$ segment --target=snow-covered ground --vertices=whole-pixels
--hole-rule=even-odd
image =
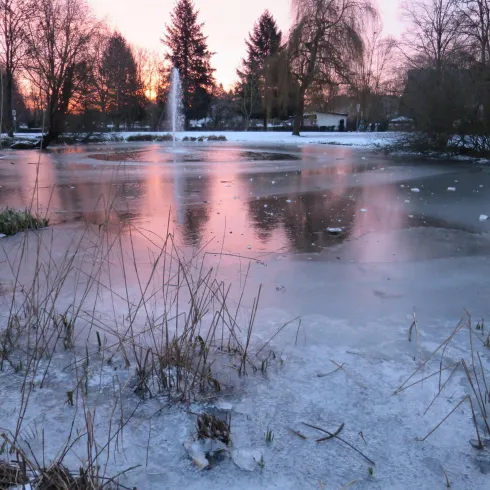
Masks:
[[[327,144],[344,145],[362,147],[372,147],[376,145],[385,145],[393,143],[399,133],[388,132],[382,133],[367,133],[343,132],[332,133],[310,132],[303,132],[300,137],[294,136],[289,132],[250,132],[216,131],[191,131],[177,133],[177,139],[206,137],[211,136],[224,136],[230,142],[240,143],[285,144],[291,145],[314,144]],[[103,133],[102,136],[109,141],[113,138],[121,138],[125,140],[132,136],[147,135],[160,136],[169,134],[166,132],[136,132]],[[24,139],[35,139],[40,138],[41,134],[17,134],[16,137]]]

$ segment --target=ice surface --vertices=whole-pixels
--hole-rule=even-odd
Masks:
[[[252,471],[257,468],[263,457],[263,451],[256,449],[236,449],[231,452],[232,460],[240,469],[248,471]]]

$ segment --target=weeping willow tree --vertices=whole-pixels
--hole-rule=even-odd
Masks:
[[[292,6],[294,21],[286,48],[286,59],[290,76],[294,79],[287,82],[296,86],[296,112],[292,134],[299,136],[303,120],[306,100],[309,94],[315,90],[323,90],[329,86],[337,86],[344,83],[348,84],[351,77],[353,63],[362,57],[364,49],[362,37],[365,21],[378,15],[370,0],[292,0]]]

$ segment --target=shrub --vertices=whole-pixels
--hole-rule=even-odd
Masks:
[[[164,135],[158,136],[155,140],[155,141],[160,142],[169,142],[173,141],[173,136],[170,134],[166,134]]]
[[[48,226],[49,220],[41,217],[32,215],[28,210],[22,211],[13,209],[7,207],[0,215],[0,234],[2,234],[10,236],[22,231],[25,231],[29,229],[36,229],[43,228]]]
[[[227,139],[226,137],[222,135],[218,136],[214,135],[210,135],[207,139],[209,141],[227,141]]]
[[[135,135],[131,135],[127,137],[127,141],[130,142],[149,142],[154,141],[155,137],[151,134],[137,134]]]

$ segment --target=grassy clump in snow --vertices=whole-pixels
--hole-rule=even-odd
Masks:
[[[472,324],[471,315],[466,311],[467,316],[460,321],[452,332],[418,367],[400,386],[394,393],[396,395],[424,381],[437,376],[438,385],[432,400],[425,410],[424,415],[428,412],[446,387],[453,376],[461,375],[467,387],[465,395],[429,433],[421,439],[422,442],[429,438],[447,419],[466,402],[471,410],[476,437],[470,441],[471,445],[478,449],[485,449],[488,444],[487,436],[490,435],[490,427],[488,405],[490,398],[490,391],[487,381],[488,377],[480,351],[480,347],[487,347],[488,341],[484,340],[483,324],[477,323],[475,330]],[[446,351],[451,348],[453,343],[464,346],[465,338],[469,348],[469,355],[455,362],[449,361],[450,356],[445,357]],[[411,341],[413,330],[419,339],[418,323],[415,316],[409,330],[409,341]],[[433,367],[434,371],[430,374],[426,374],[425,369]]]
[[[103,477],[96,472],[93,472],[94,468],[85,469],[81,467],[77,472],[69,470],[61,461],[57,461],[46,468],[42,467],[36,459],[30,459],[21,449],[14,446],[14,448],[19,449],[18,456],[21,461],[9,462],[0,461],[0,489],[17,488],[35,488],[39,490],[116,490],[121,488],[117,482],[112,482],[110,478]],[[4,442],[10,442],[8,436],[4,435]]]
[[[22,472],[19,466],[15,464],[5,461],[0,461],[0,489],[5,489],[24,484],[28,483],[28,480],[24,472]]]
[[[197,416],[197,434],[199,440],[207,440],[205,439],[217,440],[227,445],[230,443],[231,423],[231,417],[228,417],[224,420],[220,419],[214,415],[204,413]]]
[[[31,229],[40,229],[48,226],[49,220],[32,214],[32,213],[27,210],[22,211],[6,207],[0,214],[0,233],[9,236],[14,235],[19,232],[25,231]]]

